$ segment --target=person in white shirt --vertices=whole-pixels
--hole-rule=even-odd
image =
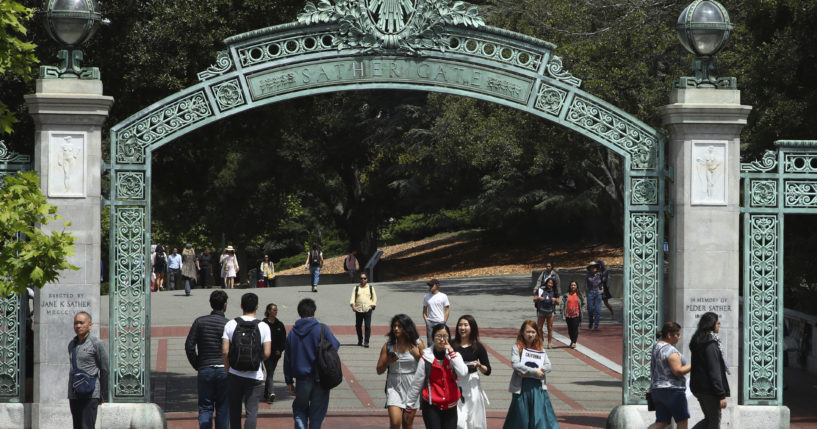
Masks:
[[[262,322],[255,317],[258,306],[258,296],[253,293],[247,293],[242,296],[241,305],[243,313],[241,317],[228,321],[224,328],[222,339],[222,357],[228,376],[228,394],[230,406],[230,428],[241,428],[242,400],[246,411],[245,429],[255,429],[259,402],[264,392],[265,382],[262,366],[263,361],[269,358],[271,354],[271,333],[268,325]],[[236,347],[232,342],[235,332],[246,324],[242,322],[250,322],[256,326],[253,334],[256,342],[260,342],[261,351],[254,351],[252,355],[253,361],[258,360],[257,370],[239,370],[230,366],[236,363],[236,351],[234,350],[231,357],[231,347]],[[242,326],[238,326],[241,320]]]
[[[181,270],[183,261],[182,262],[182,257],[178,252],[178,248],[174,247],[171,255],[169,255],[167,261],[168,273],[168,277],[169,287],[171,291],[175,290],[178,279],[179,274]]]
[[[423,317],[426,324],[426,328],[428,344],[433,344],[432,339],[432,327],[438,324],[445,324],[449,318],[450,312],[450,303],[446,294],[439,291],[439,282],[436,278],[432,278],[427,284],[430,288],[428,293],[424,296],[423,303]]]

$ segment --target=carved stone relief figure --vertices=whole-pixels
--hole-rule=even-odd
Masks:
[[[57,159],[58,164],[61,168],[62,166],[64,190],[66,192],[72,192],[72,188],[71,181],[74,168],[78,160],[79,153],[79,149],[72,144],[72,136],[64,136],[64,142],[61,147],[62,150]]]

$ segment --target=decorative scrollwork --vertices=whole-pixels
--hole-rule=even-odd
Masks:
[[[242,105],[246,103],[243,94],[240,83],[237,78],[219,84],[212,87],[213,96],[218,104],[219,110],[223,112]]]
[[[626,296],[630,310],[626,316],[627,320],[625,324],[629,341],[625,343],[625,354],[629,370],[628,379],[624,381],[628,398],[643,398],[650,385],[651,376],[650,371],[651,349],[655,341],[654,333],[657,329],[659,312],[658,293],[661,259],[659,244],[660,231],[657,213],[631,213],[629,219],[630,226],[629,245],[630,264],[626,268],[629,272],[629,290]]]
[[[13,152],[9,151],[5,144],[4,140],[0,140],[0,163],[30,163],[31,159],[29,155],[19,154],[21,153]]]
[[[479,16],[478,9],[474,6],[467,8],[463,2],[457,1],[452,5],[450,0],[336,0],[334,5],[328,0],[321,0],[316,4],[308,1],[302,13],[298,15],[298,21],[307,25],[311,24],[337,22],[340,26],[334,42],[338,50],[348,47],[362,48],[368,51],[396,50],[414,53],[421,48],[445,51],[448,45],[444,29],[445,25],[459,25],[477,28],[484,25],[484,20]]]
[[[116,132],[117,142],[116,161],[121,164],[140,164],[145,162],[145,148],[176,133],[181,130],[214,115],[204,92],[201,90],[184,97],[174,102],[163,104],[161,108],[140,120]]]
[[[791,180],[784,183],[785,198],[784,199],[786,207],[795,208],[817,208],[817,181],[798,180],[800,181]]]
[[[752,180],[750,183],[750,203],[751,207],[777,207],[777,182],[773,180]]]
[[[631,182],[632,183],[631,198],[631,205],[658,205],[658,180],[655,178],[633,178]]]
[[[145,182],[145,172],[118,172],[115,177],[116,193],[118,199],[127,200],[143,200],[145,197],[145,191],[146,187]]]
[[[113,392],[115,398],[146,398],[145,384],[146,352],[147,347],[145,331],[148,327],[145,309],[146,275],[149,265],[146,256],[145,245],[146,231],[145,208],[115,206],[114,221],[112,232],[115,236],[112,287],[113,301],[111,319],[112,354]]]
[[[651,169],[656,168],[658,137],[617,113],[611,111],[588,99],[577,96],[573,101],[566,116],[566,120],[611,144],[617,146],[631,154],[632,168],[639,170]]]
[[[557,80],[576,87],[581,87],[582,80],[573,76],[570,72],[563,70],[563,66],[562,59],[557,56],[552,56],[547,65],[547,71],[550,76]]]
[[[784,156],[783,167],[784,173],[817,173],[817,153],[786,153]]]
[[[773,170],[777,165],[777,151],[771,150],[766,150],[761,160],[757,160],[746,163],[741,163],[741,172],[767,172]]]
[[[543,82],[540,87],[534,107],[539,110],[543,111],[554,116],[558,116],[567,96],[567,92],[558,88],[549,85]]]
[[[748,281],[748,299],[746,300],[748,320],[744,322],[750,328],[745,330],[748,359],[745,359],[749,400],[773,400],[779,396],[777,374],[780,363],[778,359],[777,346],[782,340],[778,336],[777,321],[779,308],[778,295],[778,267],[780,262],[778,253],[779,225],[777,215],[750,215],[747,239],[749,248],[747,253],[749,270]]]
[[[20,359],[23,346],[21,335],[20,306],[20,298],[14,294],[8,297],[0,297],[0,356],[3,356],[0,360],[0,402],[20,401],[21,392],[20,387],[24,381],[20,379]]]
[[[217,53],[216,63],[210,66],[204,71],[197,74],[199,81],[204,81],[227,73],[233,66],[229,51],[224,50]]]

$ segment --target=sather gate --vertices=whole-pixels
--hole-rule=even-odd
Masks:
[[[470,97],[511,107],[540,117],[577,132],[619,154],[625,161],[624,281],[625,307],[623,403],[640,403],[649,384],[649,353],[660,318],[665,208],[665,139],[655,129],[581,89],[581,80],[564,69],[553,44],[524,35],[485,25],[476,8],[444,0],[337,0],[333,3],[323,0],[317,6],[309,2],[296,21],[227,38],[227,49],[218,54],[215,64],[198,74],[199,83],[159,101],[111,128],[111,159],[106,167],[111,177],[110,309],[111,394],[115,402],[149,401],[150,329],[149,271],[151,158],[154,151],[185,134],[216,121],[257,107],[300,97],[340,91],[386,89],[430,91]]]

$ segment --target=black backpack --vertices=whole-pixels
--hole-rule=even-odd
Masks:
[[[310,253],[310,265],[315,266],[320,266],[321,264],[320,255],[320,251],[318,250],[311,250]]]
[[[321,386],[327,389],[331,389],[339,385],[343,381],[343,376],[340,359],[337,351],[329,340],[325,337],[325,325],[321,323],[321,335],[317,350],[316,358],[317,376],[317,380]]]
[[[260,330],[258,326],[259,320],[246,321],[240,317],[235,319],[237,324],[230,343],[229,355],[229,362],[231,367],[240,371],[257,371],[263,359],[263,351]]]

